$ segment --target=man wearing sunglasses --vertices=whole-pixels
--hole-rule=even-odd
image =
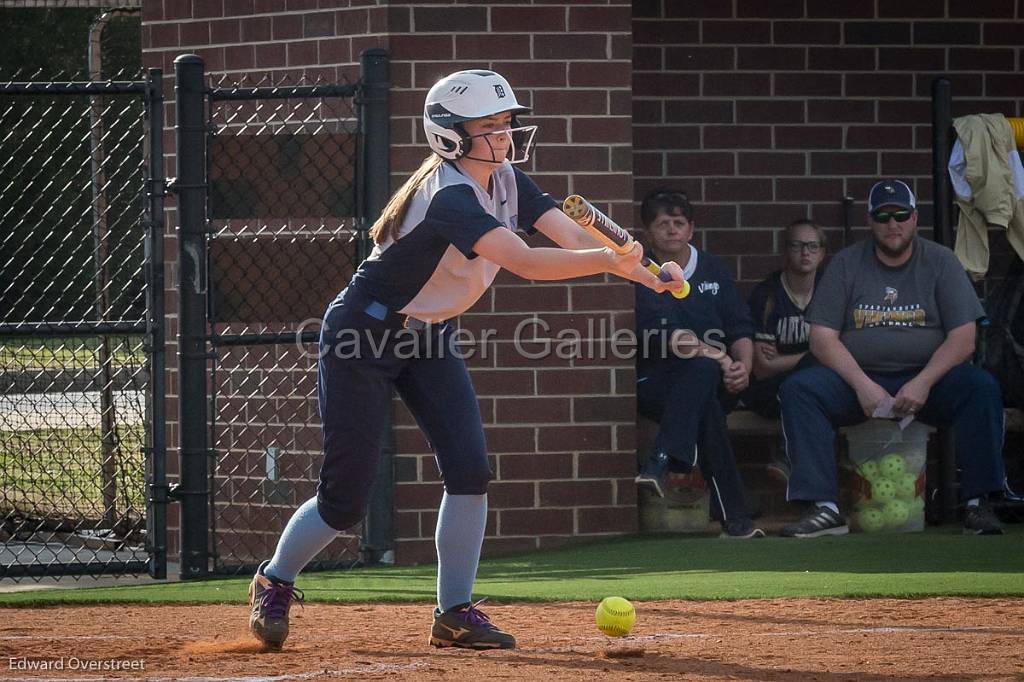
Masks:
[[[810,537],[846,534],[849,528],[839,510],[834,440],[838,428],[870,419],[879,405],[890,402],[897,417],[912,417],[932,426],[952,426],[960,478],[960,495],[965,504],[964,533],[999,534],[1003,531],[986,498],[1002,490],[1005,477],[1002,458],[1003,412],[999,386],[989,373],[968,363],[975,347],[975,323],[984,313],[965,271],[950,249],[917,236],[918,215],[914,194],[904,182],[882,179],[870,189],[868,206],[871,237],[838,253],[826,269],[805,316],[810,328],[810,349],[822,365],[801,370],[784,381],[779,392],[786,449],[792,467],[786,498],[809,503],[806,516],[780,530],[784,537]]]

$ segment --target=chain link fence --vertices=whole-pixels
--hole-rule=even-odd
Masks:
[[[215,455],[212,474],[214,568],[220,572],[246,572],[273,553],[279,534],[297,506],[314,495],[322,453],[317,397],[317,332],[325,307],[353,274],[365,235],[357,226],[358,114],[353,100],[357,86],[334,86],[287,79],[214,83],[211,92],[209,154],[209,318],[214,358],[212,390],[212,445]],[[343,535],[314,560],[314,567],[343,567],[359,560],[359,536]]]
[[[0,577],[141,571],[147,564],[145,454],[151,371],[147,340],[146,242],[149,228],[147,195],[147,102],[152,91],[145,81],[0,82],[0,311],[0,530]]]
[[[163,151],[162,73],[152,69],[146,81],[0,82],[0,305],[5,310],[0,337],[0,577],[142,572],[163,578],[166,571],[166,504],[180,502],[182,575],[195,578],[210,572],[247,572],[270,554],[293,509],[314,494],[322,454],[316,391],[318,322],[331,298],[345,285],[368,246],[365,230],[387,196],[387,54],[375,49],[363,52],[361,82],[345,85],[293,82],[205,82],[202,61],[190,55],[176,59],[178,179],[164,188]],[[163,197],[168,188],[179,197],[179,471],[176,485],[166,485],[164,455],[166,448],[163,247]],[[368,547],[357,531],[333,542],[313,563],[318,568],[355,564]],[[381,521],[377,535],[384,538],[389,525]]]

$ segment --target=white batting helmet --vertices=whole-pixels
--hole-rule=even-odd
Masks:
[[[512,164],[528,160],[536,126],[519,127],[515,115],[532,110],[520,104],[507,80],[498,73],[487,70],[466,70],[451,74],[441,79],[429,90],[424,103],[423,125],[428,144],[432,150],[445,159],[455,160],[466,156],[472,145],[472,138],[467,134],[462,124],[468,121],[506,112],[513,114],[511,133],[513,143],[510,150]]]

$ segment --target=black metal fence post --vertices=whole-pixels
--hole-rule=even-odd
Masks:
[[[842,248],[845,248],[851,242],[852,224],[851,212],[855,199],[850,196],[844,196],[841,201],[841,208],[843,215],[843,237]]]
[[[933,158],[932,174],[933,190],[933,232],[935,242],[953,248],[953,234],[951,224],[952,197],[947,165],[952,146],[952,116],[951,83],[946,77],[937,77],[932,82],[932,136]],[[943,523],[956,520],[958,501],[957,467],[955,461],[952,429],[941,430],[939,436],[941,482],[938,488],[940,507],[939,518]]]
[[[952,145],[950,132],[952,124],[951,86],[949,79],[940,77],[932,81],[932,135],[933,157],[932,177],[933,189],[934,241],[951,248],[953,244],[950,216],[951,201],[950,182],[948,178],[946,168]]]
[[[382,48],[372,48],[363,51],[360,56],[361,71],[360,90],[357,101],[359,108],[359,125],[361,145],[359,183],[359,208],[360,228],[367,230],[381,213],[390,196],[390,165],[389,161],[390,143],[390,64],[388,52]],[[360,243],[365,252],[359,254],[361,259],[369,255],[370,245],[365,233]]]
[[[181,577],[186,578],[202,577],[209,573],[209,441],[207,371],[209,355],[206,348],[207,265],[206,242],[206,135],[204,62],[197,55],[182,55],[175,59],[176,85],[176,134],[177,178],[172,187],[178,198],[179,231],[178,240],[179,300],[179,413],[180,481],[173,494],[181,500]]]
[[[359,194],[360,260],[367,258],[372,247],[367,231],[381,213],[390,195],[389,131],[390,121],[389,93],[390,89],[390,65],[388,52],[381,48],[370,48],[360,54],[361,72],[361,86],[358,98],[361,148],[359,179]],[[393,464],[394,448],[391,418],[386,425],[385,444],[380,455],[375,487],[368,507],[362,549],[366,562],[373,563],[380,561],[388,551],[393,550],[393,506],[394,484]]]
[[[148,488],[147,541],[150,553],[149,574],[156,579],[166,579],[166,514],[168,501],[166,479],[166,385],[165,336],[164,217],[165,180],[163,135],[164,124],[163,69],[149,69],[146,100],[148,118],[148,175],[147,182],[148,216],[148,232],[146,240],[147,332],[150,356],[150,382],[151,392],[147,417],[150,425],[149,440],[146,450],[146,473]]]

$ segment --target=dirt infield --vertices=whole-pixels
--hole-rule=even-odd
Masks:
[[[430,613],[429,605],[310,605],[293,615],[293,634],[282,653],[264,652],[245,632],[245,606],[125,606],[0,609],[0,679],[307,680],[351,677],[366,680],[502,679],[507,680],[766,680],[838,682],[848,680],[1024,680],[1024,599],[948,599],[918,600],[850,600],[796,599],[729,602],[659,601],[638,604],[638,622],[632,637],[610,641],[593,626],[594,603],[489,605],[488,613],[519,638],[519,650],[481,652],[436,650],[426,645]]]

